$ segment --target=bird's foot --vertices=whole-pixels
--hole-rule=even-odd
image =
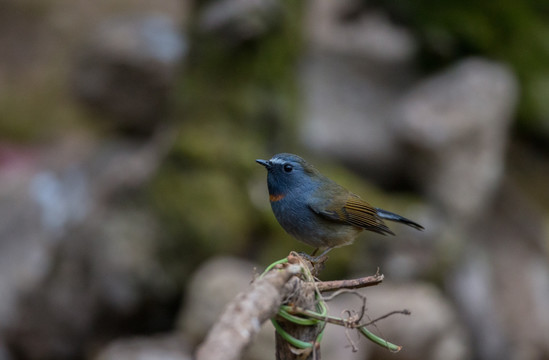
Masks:
[[[312,256],[308,254],[302,252],[298,252],[292,251],[289,255],[293,257],[298,259],[296,260],[308,268],[311,273],[315,278],[317,280],[316,276],[324,269],[326,260],[328,260],[328,256]]]
[[[324,254],[319,255],[321,256],[312,256],[308,254],[301,252],[295,253],[297,252],[293,252],[294,255],[309,263],[308,266],[312,274],[315,276],[321,272],[325,266],[325,263],[328,258],[329,257]]]

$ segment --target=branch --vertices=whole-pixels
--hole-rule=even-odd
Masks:
[[[378,272],[374,275],[356,279],[319,282],[314,277],[322,269],[324,261],[314,263],[296,253],[292,252],[287,258],[279,260],[268,266],[263,275],[256,279],[246,291],[239,294],[228,306],[208,334],[205,340],[198,348],[196,360],[240,359],[243,351],[259,331],[261,324],[270,318],[276,317],[273,323],[276,329],[276,353],[278,359],[311,359],[321,358],[318,346],[325,324],[331,323],[343,326],[348,329],[357,329],[371,341],[392,351],[398,351],[401,347],[390,343],[370,332],[366,327],[394,313],[409,314],[406,310],[392,312],[370,322],[362,322],[366,307],[366,298],[353,289],[376,285],[382,282],[384,276]],[[347,291],[363,298],[362,310],[358,313],[347,309],[348,316],[344,319],[327,315],[325,305],[318,306]],[[337,290],[328,297],[322,297],[319,293]]]
[[[301,266],[289,264],[278,271],[270,271],[261,278],[256,279],[248,290],[239,294],[228,305],[218,321],[210,331],[205,340],[198,348],[196,359],[201,360],[228,359],[226,360],[240,359],[243,350],[258,332],[262,323],[275,316],[285,295],[284,287],[290,278],[301,271]]]

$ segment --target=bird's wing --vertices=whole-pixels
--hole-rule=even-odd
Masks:
[[[328,205],[317,202],[309,203],[311,210],[323,218],[334,221],[344,223],[362,228],[382,234],[394,234],[384,223],[382,219],[377,214],[377,209],[373,207],[354,194],[350,194],[344,201],[333,201]]]

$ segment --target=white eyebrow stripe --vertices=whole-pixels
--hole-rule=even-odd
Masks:
[[[272,162],[270,163],[282,165],[286,163],[287,162],[282,159],[278,158],[273,158],[269,161]]]

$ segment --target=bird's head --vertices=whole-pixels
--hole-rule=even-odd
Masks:
[[[314,187],[317,181],[321,176],[317,170],[311,165],[307,163],[304,159],[296,155],[287,153],[275,154],[270,160],[265,160],[257,159],[256,162],[264,166],[268,172],[268,185],[270,194],[276,196],[285,196],[288,192],[297,190],[302,191]]]

